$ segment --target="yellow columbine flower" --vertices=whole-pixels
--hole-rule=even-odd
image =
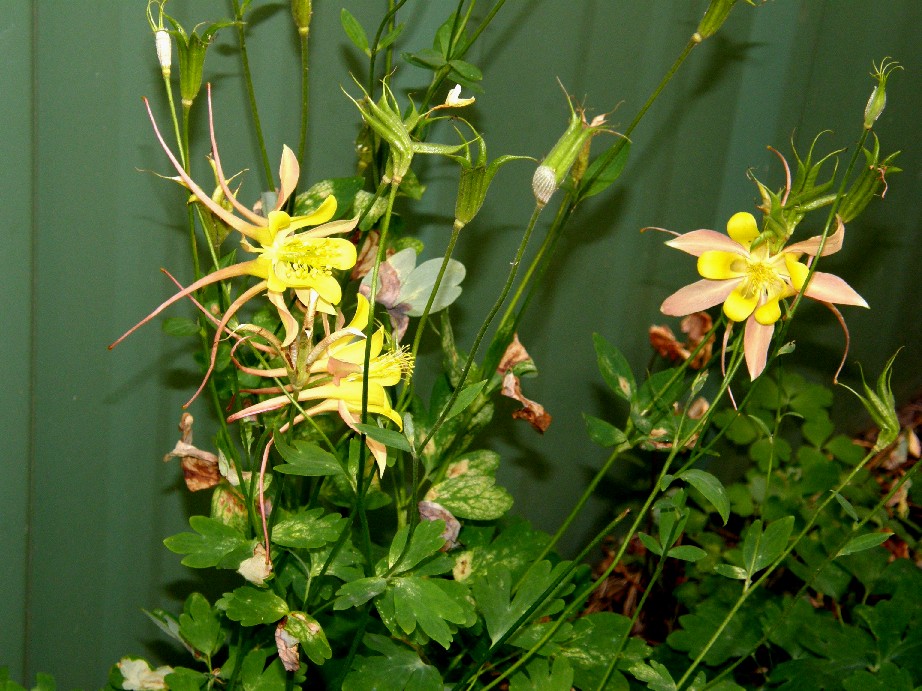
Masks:
[[[214,169],[223,196],[239,216],[214,199],[192,180],[165,142],[158,128],[149,105],[145,102],[157,138],[177,172],[180,180],[211,213],[243,236],[241,243],[245,250],[257,254],[257,258],[213,271],[172,296],[108,347],[111,349],[134,331],[172,304],[207,285],[241,275],[251,275],[264,280],[243,293],[227,310],[218,324],[213,342],[209,368],[195,399],[213,369],[221,335],[232,317],[248,301],[263,291],[277,309],[285,330],[284,346],[291,344],[298,335],[299,324],[287,308],[284,292],[292,288],[303,303],[316,305],[318,309],[329,312],[341,299],[341,288],[332,271],[352,268],[357,260],[355,246],[347,240],[328,236],[350,231],[356,226],[357,219],[329,222],[336,210],[336,199],[330,195],[313,213],[293,217],[281,210],[297,185],[300,170],[297,158],[288,146],[284,146],[279,171],[279,186],[275,205],[264,218],[238,202],[223,171],[215,138],[210,84],[208,90],[209,121]],[[311,230],[295,232],[313,225]]]
[[[731,217],[727,224],[727,236],[712,230],[702,229],[679,235],[665,244],[698,257],[697,269],[703,279],[679,290],[664,301],[660,309],[665,315],[684,316],[723,303],[724,314],[733,322],[746,322],[744,349],[748,371],[753,379],[761,374],[766,364],[768,350],[775,324],[781,316],[780,301],[802,291],[805,296],[827,303],[868,306],[864,299],[845,282],[832,274],[815,272],[807,285],[809,267],[799,260],[801,256],[816,257],[823,239],[819,236],[785,247],[773,253],[765,242],[752,249],[753,241],[760,235],[756,219],[750,213],[740,212]],[[837,218],[837,230],[826,239],[821,255],[828,255],[840,250],[844,239],[844,224]]]
[[[307,417],[329,412],[338,412],[347,425],[354,426],[361,415],[364,384],[365,330],[369,320],[370,310],[367,298],[358,294],[355,315],[350,324],[330,337],[330,343],[309,365],[310,379],[307,385],[296,393],[269,398],[235,413],[228,418],[228,422],[282,408],[290,404],[293,398],[299,402],[320,401],[305,411],[305,415],[296,417],[292,424],[296,424]],[[393,386],[412,374],[413,358],[405,349],[385,349],[384,330],[382,326],[372,335],[368,379],[367,412],[374,414],[384,415],[402,429],[402,419],[392,406],[385,387]],[[369,438],[368,445],[375,457],[382,475],[386,464],[386,448]]]

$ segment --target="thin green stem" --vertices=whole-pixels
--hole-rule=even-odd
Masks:
[[[298,158],[301,169],[304,170],[308,127],[309,101],[309,28],[299,29],[299,35],[301,66],[301,97],[300,120],[300,130]]]
[[[180,150],[180,161],[183,168],[188,171],[187,151],[184,146],[188,139],[181,136],[177,117],[171,79],[164,73],[164,83],[176,140]]]
[[[670,535],[668,540],[663,545],[663,552],[660,556],[649,582],[645,585],[643,594],[636,606],[623,635],[621,636],[617,646],[611,654],[611,659],[605,672],[597,687],[597,691],[605,691],[610,678],[616,669],[622,652],[633,628],[649,596],[653,590],[653,586],[657,583],[664,569],[667,557],[667,545],[671,545],[677,536]]]
[[[399,185],[391,185],[387,204],[380,233],[378,250],[371,274],[368,323],[366,327],[366,334],[363,367],[363,385],[361,403],[361,420],[363,424],[368,422],[369,380],[372,342],[375,329],[375,312],[378,282],[378,273],[380,265],[385,260],[386,244],[393,209]],[[356,482],[356,496],[355,509],[359,518],[364,550],[369,568],[372,564],[370,533],[365,504],[365,494],[371,482],[370,477],[367,485],[364,481],[366,460],[366,443],[360,445]]]
[[[620,455],[631,448],[631,444],[626,442],[616,447],[609,456],[586,487],[583,493],[566,518],[533,562],[531,567],[526,571],[514,586],[513,591],[522,583],[534,565],[544,559],[552,550],[566,532],[573,521],[579,514],[599,483],[606,475]]]
[[[369,69],[368,79],[366,91],[370,98],[374,99],[374,86],[376,81],[375,66],[378,51],[377,47],[385,30],[396,14],[408,0],[399,0],[395,5],[394,0],[388,0],[388,11],[385,15],[380,23],[370,46]]]
[[[536,206],[533,212],[514,258],[504,286],[491,309],[484,320],[475,338],[455,389],[426,437],[418,448],[424,449],[428,443],[436,434],[446,419],[449,412],[463,387],[472,366],[482,340],[493,319],[503,304],[514,283],[517,272],[526,248],[541,212],[541,207]]]
[[[245,33],[246,24],[243,18],[238,0],[232,0],[235,17],[243,74],[254,124],[254,128],[257,138],[264,168],[264,172],[268,190],[275,190],[275,184],[260,121],[254,86],[248,56]]]
[[[411,349],[411,356],[415,359],[419,349],[424,331],[432,306],[437,295],[447,267],[463,226],[455,223],[436,279],[416,328],[414,339]],[[407,405],[413,389],[412,381],[404,388],[397,406],[397,410],[401,410]]]
[[[605,152],[600,157],[602,161],[595,175],[583,179],[580,183],[580,188],[587,189],[595,182],[597,178],[618,155],[627,143],[630,135],[643,118],[649,109],[660,95],[699,42],[692,38],[685,47],[658,85],[651,94],[617,141]]]

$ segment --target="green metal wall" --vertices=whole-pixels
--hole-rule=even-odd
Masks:
[[[186,242],[176,188],[138,169],[168,170],[143,113],[140,96],[149,95],[162,117],[162,93],[142,1],[3,0],[0,4],[0,179],[4,217],[0,311],[6,378],[2,391],[3,478],[0,482],[0,658],[19,679],[43,670],[56,674],[62,688],[101,686],[108,666],[124,653],[158,655],[164,648],[139,608],[177,607],[179,594],[201,585],[160,545],[163,537],[183,529],[191,503],[179,484],[177,467],[159,462],[174,441],[180,407],[194,382],[195,368],[182,345],[151,326],[109,354],[104,346],[172,291],[157,269],[164,265],[187,279]],[[914,31],[922,24],[922,5],[916,0],[775,0],[755,10],[741,3],[721,34],[698,49],[635,135],[630,165],[618,188],[580,209],[521,337],[541,369],[540,379],[526,381],[526,395],[547,404],[555,422],[543,438],[524,426],[506,425],[493,445],[504,453],[503,479],[517,497],[516,509],[547,529],[560,521],[601,456],[584,435],[580,413],[615,414],[596,376],[590,333],[599,331],[626,351],[639,372],[649,357],[645,333],[663,297],[692,277],[694,267],[638,228],[654,224],[680,230],[721,226],[733,211],[753,208],[754,188],[744,176],[750,166],[761,179],[780,180],[766,143],[785,151],[792,131],[802,146],[819,130],[830,128],[829,147],[852,143],[870,90],[870,63],[889,54],[907,66],[891,80],[890,102],[878,128],[886,148],[902,148],[905,173],[893,179],[887,199],[849,227],[845,251],[828,261],[873,305],[870,311],[848,309],[854,357],[873,373],[900,344],[907,346],[897,368],[903,395],[919,387],[922,344],[915,294],[920,232],[922,51]],[[689,38],[706,1],[510,0],[472,59],[488,70],[475,115],[494,156],[504,153],[544,154],[565,126],[566,106],[555,78],[597,113],[612,110],[612,125],[625,125]],[[370,27],[385,0],[346,0],[317,4],[312,32],[312,140],[306,180],[349,174],[356,113],[339,89],[356,66],[339,27],[339,7],[346,5]],[[529,165],[504,168],[481,215],[463,236],[458,256],[469,266],[465,300],[458,313],[468,340],[502,280],[531,207]],[[297,141],[297,75],[287,10],[281,2],[254,16],[252,55],[271,153]],[[206,77],[214,82],[227,169],[253,168],[246,191],[255,194],[258,170],[232,53],[217,46],[206,62]],[[409,217],[436,256],[445,245],[454,198],[452,169],[427,162],[436,177],[419,214]],[[825,311],[810,309],[795,329],[799,357],[827,378],[835,367],[841,335]],[[410,2],[404,18],[420,23],[401,48],[416,51],[456,3],[446,0]],[[190,25],[228,15],[224,0],[173,0],[167,8]],[[575,544],[608,506],[600,496],[571,536]],[[204,176],[204,147],[193,163]],[[234,34],[228,30],[219,43],[233,46]],[[403,83],[422,83],[409,68]]]

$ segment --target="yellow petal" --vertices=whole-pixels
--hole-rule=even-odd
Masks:
[[[727,298],[723,306],[723,310],[726,316],[730,319],[737,322],[743,322],[751,315],[757,304],[758,300],[758,296],[746,297],[739,289],[735,289]]]
[[[337,208],[336,198],[330,195],[324,201],[316,210],[309,214],[301,216],[297,216],[291,220],[291,225],[292,229],[298,229],[303,227],[319,225],[325,223],[331,219],[335,213]]]
[[[356,249],[355,245],[347,240],[339,238],[327,238],[323,239],[315,239],[315,241],[324,243],[325,248],[327,252],[326,260],[330,267],[343,270],[350,269],[355,265],[357,257]]]
[[[766,302],[755,309],[753,316],[758,323],[766,326],[773,324],[781,317],[780,296]]]
[[[357,301],[355,314],[348,327],[362,331],[368,326],[369,310],[369,303],[366,297],[359,292],[356,296]]]
[[[786,267],[791,278],[791,281],[794,287],[798,292],[801,291],[809,273],[808,267],[796,260],[795,256],[791,254],[785,253],[784,256]]]
[[[268,230],[271,238],[274,239],[278,232],[289,228],[291,221],[291,217],[285,211],[275,210],[269,212],[267,217],[268,225]]]
[[[311,287],[317,291],[321,298],[332,304],[338,304],[342,296],[340,283],[330,275],[320,275],[313,278]]]
[[[747,212],[738,212],[731,217],[727,223],[727,232],[730,237],[737,242],[747,247],[759,234],[758,225],[753,215]]]
[[[735,253],[716,250],[710,250],[701,254],[697,261],[697,268],[700,275],[706,279],[715,280],[723,280],[743,276],[746,269],[746,261],[744,257]]]

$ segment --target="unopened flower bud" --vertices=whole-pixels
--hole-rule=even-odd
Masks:
[[[312,0],[291,0],[292,17],[300,35],[307,35],[309,31],[309,27],[312,13]]]
[[[700,42],[708,38],[718,31],[724,23],[737,0],[711,0],[709,5],[697,28],[693,38],[696,42]]]
[[[172,44],[169,32],[164,29],[158,29],[155,33],[155,43],[157,56],[162,72],[165,77],[169,77],[171,70]]]
[[[866,106],[864,114],[864,125],[865,129],[871,129],[874,123],[881,115],[886,105],[886,85],[888,77],[893,70],[902,68],[897,62],[884,58],[879,66],[874,63],[874,70],[871,74],[878,82],[874,88]]]
[[[568,97],[571,115],[567,129],[536,170],[532,182],[532,188],[538,206],[543,208],[564,180],[586,145],[593,136],[604,130],[604,117],[594,118],[591,124],[587,122],[582,112],[577,113]]]

